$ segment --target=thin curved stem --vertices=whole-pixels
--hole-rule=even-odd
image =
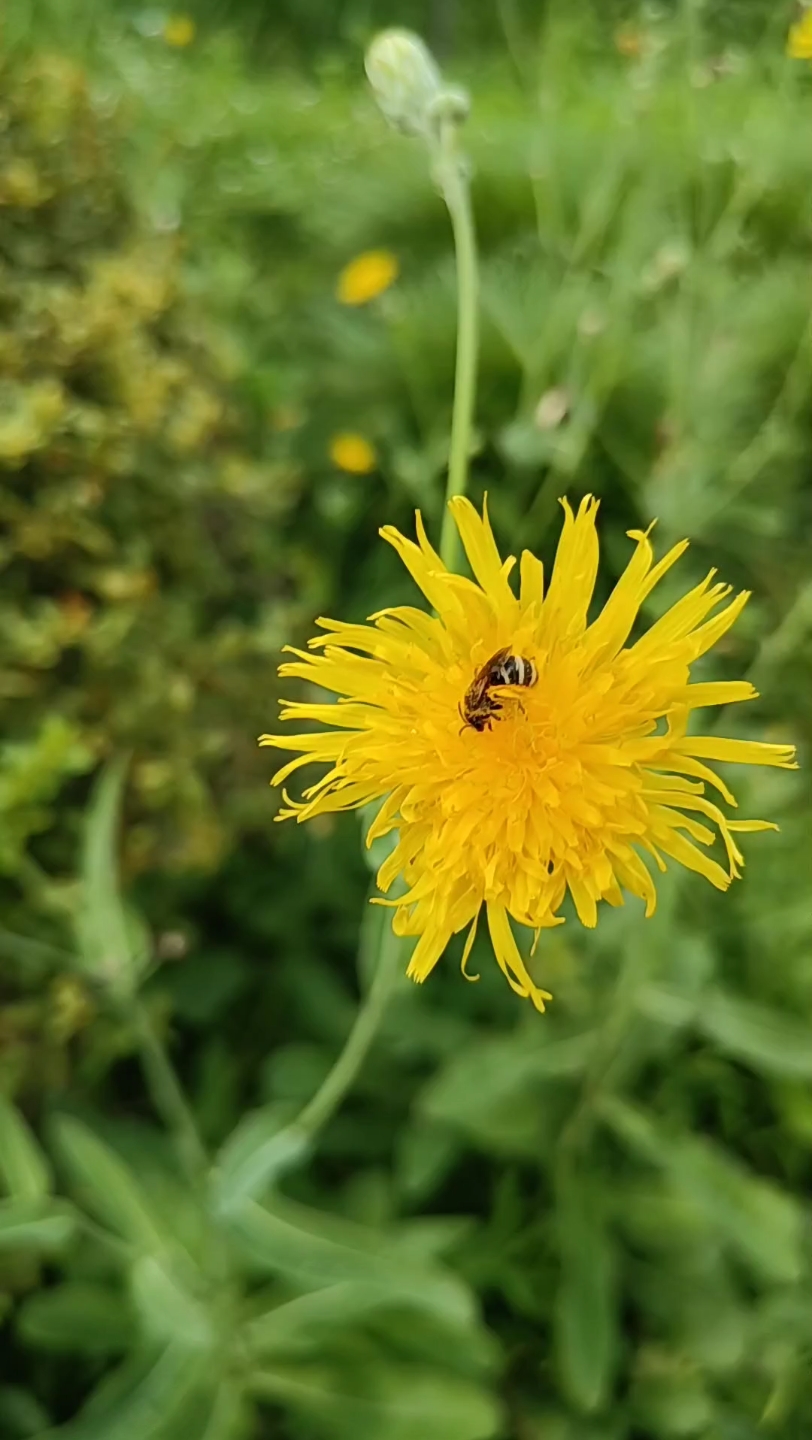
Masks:
[[[448,475],[440,544],[441,559],[450,570],[455,569],[458,553],[458,535],[446,502],[453,496],[466,494],[477,375],[479,282],[476,245],[466,161],[459,151],[457,142],[458,126],[448,121],[442,128],[435,171],[451,220],[456,255],[458,320],[454,394]]]
[[[198,1183],[208,1166],[208,1158],[198,1132],[194,1117],[163,1044],[140,997],[134,996],[128,1000],[127,1012],[137,1037],[143,1071],[154,1107],[173,1136],[180,1161],[189,1179]]]
[[[344,1047],[333,1067],[316,1093],[292,1123],[290,1128],[311,1137],[330,1118],[351,1086],[371,1046],[398,975],[397,960],[400,946],[386,918],[383,923],[376,968],[371,984],[358,1012]]]

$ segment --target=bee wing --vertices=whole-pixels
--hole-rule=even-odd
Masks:
[[[509,647],[504,647],[490,656],[477,673],[475,679],[475,683],[482,682],[486,684],[491,683],[491,677],[494,671],[502,665],[509,655],[510,651]]]

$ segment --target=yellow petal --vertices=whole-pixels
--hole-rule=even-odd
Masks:
[[[496,958],[512,989],[523,998],[530,998],[537,1009],[543,1012],[545,1008],[545,1001],[552,999],[552,995],[534,984],[519,953],[506,911],[502,906],[488,901],[487,910],[489,928]]]
[[[523,549],[520,561],[520,586],[521,602],[523,610],[527,611],[534,607],[539,614],[544,596],[544,570],[542,562],[529,551]]]
[[[684,692],[684,702],[689,709],[693,709],[742,702],[758,698],[758,692],[749,681],[724,681],[722,682],[705,682],[686,686]]]
[[[685,867],[701,874],[719,890],[724,891],[728,889],[731,882],[730,877],[717,863],[700,851],[673,828],[665,827],[657,832],[657,845],[665,852]]]
[[[586,627],[586,619],[596,580],[598,564],[598,542],[595,523],[599,501],[587,494],[582,500],[575,517],[566,498],[561,501],[565,517],[548,591],[542,610],[542,628],[552,642],[578,638]]]
[[[479,584],[493,602],[495,610],[500,619],[508,623],[517,617],[518,604],[508,583],[504,567],[495,542],[488,518],[486,497],[483,501],[483,513],[481,518],[469,500],[464,497],[453,497],[448,503],[472,570]]]
[[[479,915],[479,909],[471,923],[465,943],[461,960],[461,971],[466,980],[473,982],[480,980],[480,975],[470,975],[467,971],[467,964],[477,931]]]
[[[427,930],[420,937],[410,959],[406,976],[421,984],[434,967],[445,949],[450,937],[450,932],[439,929]]]
[[[781,768],[797,769],[794,746],[716,737],[689,736],[672,747],[677,753],[715,761],[774,766]]]

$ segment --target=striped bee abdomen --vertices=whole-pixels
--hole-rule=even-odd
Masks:
[[[529,687],[536,683],[538,676],[537,669],[533,661],[518,655],[509,654],[492,668],[489,679],[489,684],[496,686],[518,686]]]

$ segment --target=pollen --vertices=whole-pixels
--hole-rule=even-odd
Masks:
[[[564,521],[549,584],[537,557],[524,550],[517,567],[514,557],[501,560],[487,515],[459,496],[449,503],[474,578],[450,573],[430,544],[418,512],[415,542],[388,525],[381,532],[420,587],[433,613],[412,606],[384,609],[358,625],[322,618],[307,651],[293,650],[279,673],[323,688],[335,701],[282,701],[281,721],[295,732],[262,736],[259,743],[295,753],[271,781],[281,787],[302,767],[316,762],[327,769],[297,800],[287,797],[277,818],[305,822],[314,817],[379,802],[366,842],[391,833],[395,845],[378,872],[379,903],[392,907],[395,933],[416,938],[407,972],[416,982],[426,979],[455,933],[466,931],[463,972],[483,907],[497,962],[513,990],[543,1011],[551,995],[535,981],[517,943],[513,923],[536,932],[562,923],[561,906],[569,894],[581,924],[595,926],[601,901],[619,907],[627,895],[641,898],[650,917],[658,901],[654,874],[677,862],[724,891],[742,872],[738,833],[777,828],[766,821],[729,819],[736,799],[712,766],[720,761],[794,768],[794,750],[788,745],[688,733],[691,711],[755,698],[750,682],[733,680],[691,682],[691,666],[728,631],[748,600],[710,574],[634,641],[630,640],[641,605],[688,547],[682,540],[656,561],[649,532],[631,531],[630,561],[599,615],[587,618],[598,571],[597,501],[587,495],[576,512],[563,500]],[[474,679],[500,650],[535,667],[533,685],[498,684],[498,710],[487,727],[460,726],[460,705]],[[397,877],[403,893],[387,898]]]

